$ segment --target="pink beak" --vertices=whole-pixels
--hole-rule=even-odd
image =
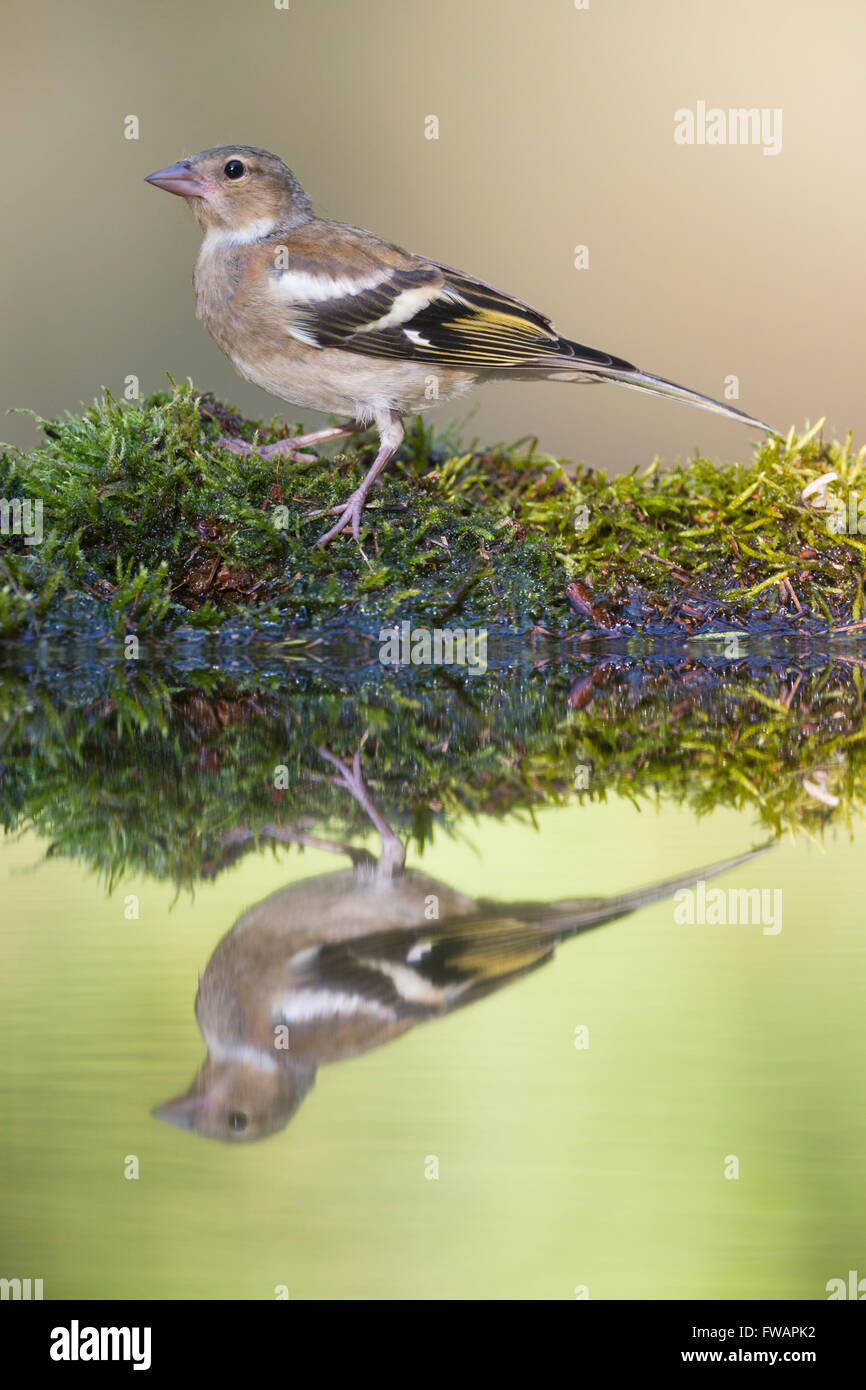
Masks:
[[[208,187],[207,182],[186,161],[174,165],[158,171],[146,177],[146,182],[177,195],[187,197],[204,197]]]
[[[187,1094],[169,1101],[151,1110],[151,1115],[160,1120],[187,1129],[193,1128],[196,1120],[206,1109],[207,1102],[204,1096]]]

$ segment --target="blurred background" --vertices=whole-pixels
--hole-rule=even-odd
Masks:
[[[3,321],[0,408],[29,407],[49,417],[137,375],[143,394],[188,376],[258,417],[272,418],[282,406],[239,378],[195,318],[190,279],[199,235],[183,203],[143,184],[144,175],[204,147],[233,142],[269,147],[292,166],[322,214],[367,227],[392,240],[480,275],[550,314],[562,332],[717,397],[730,375],[739,378],[739,406],[784,430],[827,415],[828,431],[863,437],[864,180],[862,99],[866,14],[854,0],[734,0],[713,7],[682,0],[590,0],[586,10],[567,0],[451,0],[408,6],[400,0],[257,1],[69,0],[50,14],[21,0],[5,0],[0,58],[6,214],[0,227],[0,287]],[[720,459],[748,456],[750,435],[745,427],[635,393],[524,383],[483,388],[468,432],[489,441],[537,433],[542,449],[618,471],[659,455],[669,461],[699,448]],[[675,144],[674,112],[706,106],[782,109],[782,152],[766,156],[760,146]],[[38,439],[32,420],[3,415],[0,437],[26,445]],[[575,246],[588,248],[588,268],[575,269]],[[129,116],[137,117],[139,139],[125,139]],[[438,139],[426,139],[430,115],[438,118]],[[441,410],[465,418],[466,401]],[[287,407],[285,419],[316,421]]]

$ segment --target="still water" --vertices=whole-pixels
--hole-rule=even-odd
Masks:
[[[827,1281],[866,1267],[863,1206],[864,1102],[863,720],[859,662],[781,654],[735,665],[649,656],[511,659],[470,680],[424,671],[393,680],[324,661],[110,665],[25,661],[2,672],[2,1091],[2,1273],[43,1279],[45,1298],[672,1298],[825,1299]]]

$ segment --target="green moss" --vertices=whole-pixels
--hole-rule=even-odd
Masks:
[[[343,536],[322,551],[312,545],[325,524],[307,514],[345,499],[375,456],[372,435],[353,450],[306,464],[239,456],[214,445],[219,433],[271,441],[288,431],[252,423],[187,384],[139,403],[120,404],[108,394],[83,414],[41,424],[46,443],[28,454],[8,447],[0,456],[0,497],[43,503],[44,540],[37,546],[4,534],[0,559],[0,635],[161,634],[197,629],[291,635],[343,622],[370,632],[393,617],[436,623],[481,623],[501,631],[704,634],[726,631],[824,633],[862,623],[866,536],[831,533],[820,493],[803,501],[803,487],[832,470],[837,476],[822,493],[844,505],[863,483],[866,449],[853,456],[850,443],[824,443],[817,426],[803,437],[765,442],[750,463],[723,469],[702,457],[666,473],[657,465],[613,478],[539,454],[535,443],[467,449],[416,421],[366,511],[361,550]]]
[[[365,777],[380,813],[421,853],[435,834],[472,834],[476,817],[534,816],[549,805],[626,796],[639,806],[678,803],[701,815],[726,806],[744,814],[743,841],[789,832],[820,840],[826,827],[849,826],[862,815],[866,796],[866,740],[862,672],[856,659],[757,654],[734,663],[720,656],[694,660],[675,655],[503,661],[482,678],[410,667],[395,677],[373,661],[350,668],[322,645],[316,654],[231,664],[220,649],[198,654],[185,668],[160,660],[89,666],[80,650],[59,661],[54,651],[0,672],[0,823],[11,831],[33,830],[48,840],[51,853],[76,859],[114,883],[126,873],[143,873],[186,885],[221,872],[279,825],[340,839],[370,834],[369,820],[347,793],[331,784],[321,747],[347,758],[362,744]]]

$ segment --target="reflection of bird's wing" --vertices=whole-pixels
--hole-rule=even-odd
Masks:
[[[420,1022],[443,1015],[486,994],[542,963],[552,953],[557,939],[529,924],[500,915],[486,919],[456,919],[417,927],[392,929],[338,942],[308,946],[295,954],[291,962],[291,979],[271,999],[271,1022],[288,1025],[291,1051],[297,1057],[319,1064],[355,1055],[390,1040]]]
[[[558,938],[535,923],[504,915],[501,905],[495,914],[463,917],[407,929],[393,929],[337,944],[326,944],[304,955],[304,968],[297,978],[297,988],[327,990],[335,1002],[355,999],[359,1010],[387,1011],[419,1021],[445,1012],[535,967],[550,955]]]
[[[280,1016],[289,1024],[301,1052],[308,1051],[323,1060],[376,1045],[416,1023],[478,1000],[547,961],[561,940],[624,915],[704,879],[731,869],[762,851],[758,850],[607,899],[570,899],[551,903],[481,904],[477,913],[406,928],[388,929],[352,939],[308,947],[293,958],[293,983],[280,999]]]
[[[416,928],[410,932],[392,931],[378,934],[332,949],[351,954],[353,962],[380,973],[407,1001],[414,990],[416,1000],[454,1004],[472,987],[513,977],[543,962],[562,939],[611,921],[693,885],[697,881],[718,875],[746,862],[770,846],[764,845],[753,851],[608,898],[564,899],[549,903],[480,903],[478,913]]]

